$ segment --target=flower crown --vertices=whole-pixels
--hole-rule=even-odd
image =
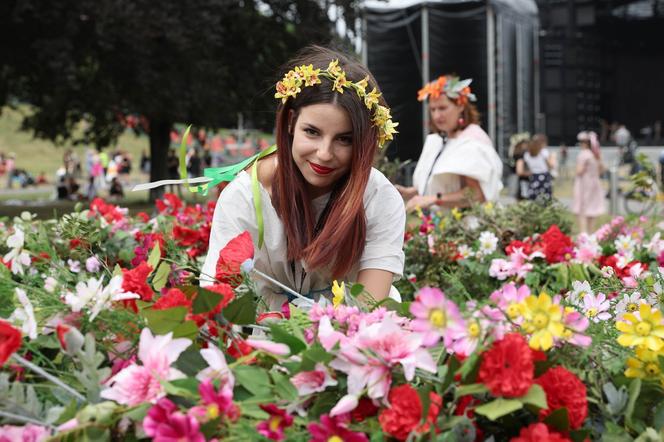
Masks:
[[[425,85],[423,88],[418,91],[418,101],[423,101],[429,97],[434,98],[439,98],[443,92],[452,100],[458,105],[466,105],[469,101],[473,102],[477,101],[476,97],[471,91],[469,86],[472,82],[472,79],[459,80],[461,78],[454,76],[440,76],[438,79]]]
[[[509,140],[510,142],[510,149],[512,149],[516,147],[519,143],[530,140],[531,136],[529,132],[519,132],[521,133],[516,133],[511,136]]]
[[[393,122],[391,118],[390,109],[379,104],[380,94],[375,87],[371,92],[366,92],[369,76],[355,83],[346,79],[346,74],[338,65],[338,60],[332,60],[326,69],[314,69],[312,65],[301,65],[285,74],[284,78],[276,84],[275,98],[280,99],[284,103],[291,97],[295,98],[301,91],[301,87],[313,86],[321,83],[320,77],[333,81],[332,90],[344,94],[344,88],[354,90],[367,107],[372,113],[371,120],[378,130],[378,147],[382,148],[386,141],[393,140],[393,134],[398,133],[396,129],[398,123]]]

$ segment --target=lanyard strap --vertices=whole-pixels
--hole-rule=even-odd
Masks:
[[[262,201],[260,191],[260,184],[258,178],[258,161],[276,151],[276,145],[274,145],[257,155],[253,164],[252,173],[252,188],[254,208],[257,222],[258,238],[258,249],[262,248],[264,237],[264,222],[262,208]]]

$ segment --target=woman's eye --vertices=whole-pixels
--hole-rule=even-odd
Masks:
[[[317,131],[311,128],[304,128],[304,132],[309,135],[316,135],[318,134]]]
[[[348,136],[343,136],[338,138],[338,140],[343,144],[348,145],[352,144],[352,137]]]

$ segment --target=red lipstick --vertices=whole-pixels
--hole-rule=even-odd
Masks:
[[[312,162],[308,162],[312,170],[316,173],[320,175],[325,175],[329,174],[335,170],[334,168],[325,167]]]

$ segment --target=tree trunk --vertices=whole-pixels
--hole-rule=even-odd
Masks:
[[[168,176],[167,163],[168,150],[170,147],[170,133],[172,126],[172,122],[163,120],[150,118],[149,140],[150,144],[150,181],[152,182],[169,178]],[[149,201],[152,202],[162,197],[165,191],[165,187],[159,187],[150,190]]]

